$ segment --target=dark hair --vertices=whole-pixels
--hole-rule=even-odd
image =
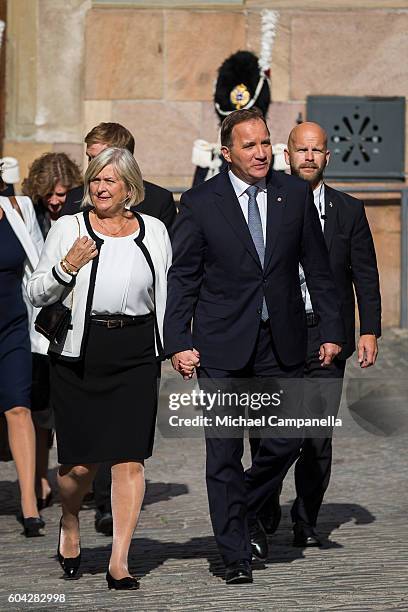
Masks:
[[[130,153],[134,154],[135,142],[133,136],[125,127],[117,123],[103,122],[93,128],[85,137],[84,141],[87,145],[100,144],[105,144],[109,147],[122,148],[127,149]]]
[[[250,109],[243,109],[234,111],[227,116],[223,121],[221,127],[221,145],[230,148],[232,145],[232,131],[235,126],[241,123],[256,120],[260,120],[264,122],[269,134],[269,130],[262,112],[258,108],[254,107]]]
[[[1,161],[0,164],[0,192],[4,190],[5,190],[6,186],[2,178],[2,166],[4,165]]]
[[[30,167],[28,177],[23,180],[22,187],[22,192],[30,197],[34,204],[39,203],[41,199],[46,197],[54,188],[59,181],[67,190],[69,190],[82,184],[82,178],[80,170],[76,163],[72,160],[64,153],[45,153],[34,161]]]

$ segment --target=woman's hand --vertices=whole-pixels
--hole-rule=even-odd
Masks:
[[[75,270],[79,270],[81,268],[98,255],[98,252],[95,241],[85,236],[77,238],[64,258],[68,266],[72,266]]]

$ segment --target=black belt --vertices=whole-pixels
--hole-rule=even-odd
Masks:
[[[122,328],[127,326],[136,325],[146,320],[153,318],[153,314],[149,313],[145,315],[136,316],[122,315],[97,315],[91,317],[91,323],[104,326],[109,329],[118,328]]]
[[[307,327],[313,327],[317,326],[320,320],[320,317],[316,314],[312,312],[306,314]]]

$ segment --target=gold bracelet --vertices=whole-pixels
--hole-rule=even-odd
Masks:
[[[70,267],[75,269],[76,270],[80,269],[77,267],[79,266],[76,266],[72,264],[68,261],[66,257],[65,256],[64,260]]]
[[[65,259],[64,259],[62,260],[61,260],[60,264],[63,270],[68,274],[72,276],[76,276],[78,273],[78,271],[73,270],[67,266],[67,263]]]

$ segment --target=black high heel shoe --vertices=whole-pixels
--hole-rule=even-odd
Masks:
[[[106,575],[106,579],[108,584],[108,589],[123,590],[136,590],[140,588],[140,584],[136,578],[132,577],[127,577],[117,580],[113,578],[108,570]]]
[[[80,565],[81,557],[81,551],[77,557],[67,558],[63,557],[60,551],[60,546],[62,526],[62,518],[61,516],[59,527],[59,535],[57,553],[58,560],[65,574],[69,578],[74,578],[78,571]]]
[[[43,510],[43,509],[48,507],[51,506],[52,501],[53,497],[53,493],[51,489],[45,498],[40,498],[42,497],[37,498],[37,507],[39,511]]]
[[[40,537],[44,535],[41,531],[44,528],[45,524],[41,517],[30,517],[26,518],[22,517],[22,521],[24,532],[25,537]]]

